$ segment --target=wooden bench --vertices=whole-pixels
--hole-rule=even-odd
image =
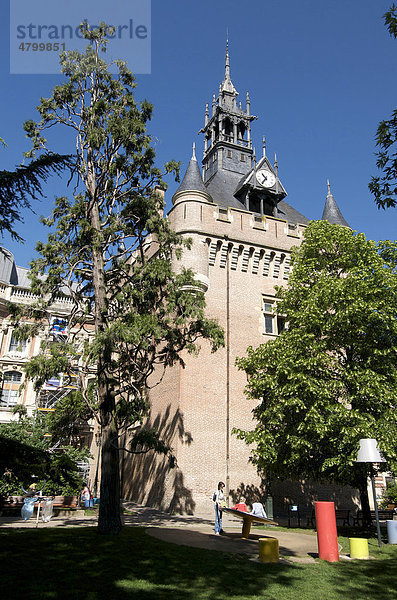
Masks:
[[[382,521],[389,520],[393,520],[395,513],[393,509],[378,509],[379,520]],[[353,520],[353,525],[358,525],[363,524],[363,510],[358,510]],[[370,513],[371,517],[371,521],[376,520],[376,515],[375,510],[371,510]]]
[[[68,510],[72,511],[77,510],[78,506],[78,500],[77,496],[54,496],[53,507],[57,510]],[[5,498],[1,510],[4,512],[13,512],[20,511],[24,503],[24,496],[10,496]],[[36,509],[40,501],[39,500],[34,504]]]
[[[222,508],[222,510],[230,514],[243,520],[242,532],[241,536],[244,540],[249,537],[251,526],[253,522],[270,525],[275,525],[279,524],[270,519],[256,516],[244,511],[240,511],[236,509],[228,508]]]
[[[54,498],[53,507],[55,508],[76,510],[78,507],[78,497],[76,496],[55,496]]]
[[[350,509],[335,509],[335,513],[336,521],[342,521],[342,525],[350,525]],[[308,521],[307,525],[309,526],[309,523],[314,529],[316,525],[315,509],[313,509],[310,517],[308,517]]]

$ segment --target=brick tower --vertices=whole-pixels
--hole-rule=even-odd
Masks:
[[[308,219],[285,202],[286,192],[279,178],[277,160],[272,164],[267,157],[264,140],[262,156],[258,161],[252,146],[251,123],[256,117],[250,114],[250,99],[247,92],[245,110],[237,100],[238,94],[230,78],[229,52],[227,47],[224,81],[220,84],[218,98],[213,94],[211,116],[208,103],[205,110],[203,168],[201,173],[193,147],[193,154],[181,184],[173,198],[173,206],[167,216],[173,229],[192,240],[191,249],[185,251],[181,261],[175,263],[176,270],[182,265],[194,270],[198,284],[206,291],[207,317],[216,318],[225,331],[226,346],[214,354],[204,342],[198,356],[184,355],[185,368],[177,367],[167,370],[160,384],[149,391],[151,411],[149,420],[170,443],[177,458],[177,469],[169,469],[167,460],[153,456],[124,461],[123,496],[140,502],[178,512],[199,513],[212,509],[212,494],[219,480],[225,481],[227,491],[232,499],[256,492],[262,493],[262,483],[249,459],[249,448],[232,434],[232,428],[251,428],[253,405],[244,395],[246,376],[234,366],[236,357],[245,355],[248,346],[255,347],[277,335],[284,322],[274,314],[275,285],[283,285],[288,281],[291,248],[301,243]],[[336,202],[329,199],[328,215],[335,216]]]

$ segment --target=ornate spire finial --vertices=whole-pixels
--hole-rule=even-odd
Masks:
[[[194,160],[198,160],[196,159],[195,150],[195,142],[193,142],[192,158]]]
[[[228,35],[228,31],[227,29],[227,34],[226,51],[225,70],[225,80],[229,80],[230,78],[230,69],[229,50],[229,44]]]
[[[274,170],[275,168],[276,175],[278,175],[278,166],[277,155],[275,152]]]
[[[329,179],[327,179],[328,194],[326,195],[330,196],[332,195],[330,185]]]
[[[263,153],[263,157],[267,156],[266,155],[266,141],[265,136],[263,136],[262,141]]]
[[[249,93],[247,90],[246,97],[246,114],[249,115],[250,115],[250,100]]]

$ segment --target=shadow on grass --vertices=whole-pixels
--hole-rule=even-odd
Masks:
[[[93,600],[105,598],[109,600],[151,599],[195,600],[199,598],[220,599],[239,596],[248,598],[259,595],[275,581],[282,586],[294,586],[294,568],[267,564],[265,571],[262,565],[255,564],[242,557],[215,551],[209,551],[166,543],[148,536],[142,528],[125,528],[119,537],[100,537],[94,528],[87,528],[35,530],[5,530],[0,532],[1,548],[0,557],[3,573],[0,582],[2,600],[21,598],[47,600],[60,598]]]
[[[320,598],[340,600],[344,598],[390,600],[395,592],[396,559],[364,563],[330,564],[320,562],[310,565],[257,564],[240,555],[170,544],[148,536],[142,528],[128,526],[118,537],[100,537],[95,528],[77,528],[37,530],[0,530],[0,562],[3,571],[0,580],[1,599],[48,600],[56,599],[115,600],[222,600],[239,599],[316,600]]]

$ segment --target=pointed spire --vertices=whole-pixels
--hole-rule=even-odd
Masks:
[[[326,220],[331,224],[336,224],[350,228],[349,224],[345,220],[332,194],[329,180],[327,178],[327,185],[328,189],[326,201],[321,221],[322,220]]]
[[[276,178],[276,193],[277,197],[279,193],[279,188],[278,169],[278,165],[277,154],[275,153],[274,167]]]
[[[215,112],[216,104],[216,100],[215,93],[213,93],[212,102],[212,116],[214,116]]]
[[[195,143],[193,143],[192,159],[191,158],[182,181],[179,187],[173,197],[173,203],[175,204],[178,196],[185,192],[195,192],[204,195],[205,199],[211,201],[211,197],[208,193],[203,181],[196,157],[195,152]]]
[[[247,90],[246,97],[246,111],[247,115],[250,115],[250,100],[249,93]]]
[[[263,157],[267,156],[266,155],[266,141],[265,136],[263,136],[262,141],[263,153]]]
[[[205,124],[206,126],[209,120],[209,107],[208,103],[206,103],[205,112]]]
[[[229,50],[229,46],[228,33],[227,35],[226,51],[225,66],[225,77],[223,81],[220,85],[220,94],[225,91],[236,96],[238,94],[231,80],[230,75],[230,63]]]
[[[227,34],[226,52],[225,65],[225,80],[230,80],[230,65],[229,52],[229,48],[228,31]]]

